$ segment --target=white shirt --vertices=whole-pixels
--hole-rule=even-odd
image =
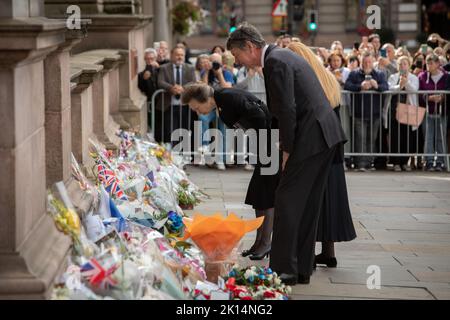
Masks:
[[[263,49],[262,48],[261,63],[261,67],[264,68],[264,61],[266,50],[268,49],[269,45],[265,45]]]
[[[175,64],[173,64],[173,70],[174,80],[174,84],[176,84],[177,72],[177,65]],[[172,96],[172,105],[181,105],[181,101],[180,99],[176,99],[175,96]],[[180,70],[180,86],[182,82],[182,76],[183,70],[182,65],[179,66]]]

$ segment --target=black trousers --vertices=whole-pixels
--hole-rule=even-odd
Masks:
[[[158,142],[171,143],[171,136],[172,132],[176,130],[181,128],[189,130],[193,130],[194,121],[198,119],[197,115],[191,111],[187,105],[183,106],[179,105],[172,105],[169,109],[165,111],[155,110],[155,140]]]
[[[416,153],[418,149],[420,142],[418,134],[418,129],[413,131],[411,126],[405,125],[398,122],[394,119],[391,123],[391,139],[390,137],[391,151],[393,153]],[[391,156],[390,159],[392,164],[397,165],[406,165],[410,157]]]
[[[325,186],[336,149],[335,145],[330,149],[301,161],[289,158],[280,180],[275,197],[275,215],[270,262],[270,267],[279,274],[283,273],[294,274],[301,274],[307,276],[312,274],[315,251],[315,247],[318,224]]]

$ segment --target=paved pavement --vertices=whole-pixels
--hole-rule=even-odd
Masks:
[[[293,288],[292,299],[450,299],[450,173],[404,173],[382,172],[360,173],[348,172],[347,181],[354,224],[358,235],[353,242],[335,244],[338,267],[333,269],[319,267],[312,277],[310,285],[298,285]],[[186,170],[194,182],[210,195],[211,199],[201,204],[192,211],[207,214],[218,212],[226,214],[233,212],[243,218],[254,218],[254,212],[250,207],[243,204],[251,172],[247,172],[240,168],[231,168],[223,172],[208,168],[190,166]],[[372,265],[380,266],[381,288],[369,290],[367,286],[368,277],[367,268]],[[255,231],[246,235],[240,246],[241,250],[250,247],[255,236]],[[245,258],[239,257],[239,264],[247,265],[252,262]],[[260,261],[260,265],[268,265],[268,259]],[[320,243],[316,247],[316,253],[320,252]]]

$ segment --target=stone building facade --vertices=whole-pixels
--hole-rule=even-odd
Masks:
[[[57,230],[51,218],[46,212],[46,189],[59,180],[64,182],[70,191],[74,182],[71,177],[71,154],[85,167],[91,166],[89,154],[89,139],[95,140],[112,150],[117,150],[119,142],[115,134],[117,129],[122,128],[145,134],[147,130],[147,109],[146,98],[137,90],[137,73],[144,69],[143,51],[155,41],[166,39],[170,41],[169,9],[167,1],[65,0],[0,0],[0,120],[2,130],[0,137],[0,272],[0,298],[48,298],[54,280],[63,266],[71,241]],[[69,30],[66,24],[67,15],[66,10],[69,5],[78,5],[81,9],[81,29]],[[158,14],[158,18],[142,12]],[[161,24],[154,26],[155,19]]]

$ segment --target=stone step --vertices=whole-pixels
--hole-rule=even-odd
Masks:
[[[246,10],[246,16],[248,17],[256,15],[264,15],[267,19],[271,18],[272,7],[268,6],[260,5],[250,5],[252,6],[247,5]]]
[[[273,5],[271,0],[246,0],[245,2],[246,8],[250,6],[267,6],[271,8],[272,8]],[[246,12],[249,13],[249,11]]]
[[[345,24],[345,17],[341,15],[329,14],[321,14],[323,15],[319,15],[318,23],[319,22],[320,25],[326,24],[325,25],[338,23],[343,24]]]
[[[322,15],[326,14],[335,15],[340,15],[344,17],[345,17],[345,12],[346,12],[345,8],[339,5],[334,6],[334,5],[331,6],[319,7],[319,17]]]
[[[321,34],[332,34],[345,33],[345,27],[344,25],[336,24],[327,24],[329,25],[320,24],[318,29],[318,33]]]

